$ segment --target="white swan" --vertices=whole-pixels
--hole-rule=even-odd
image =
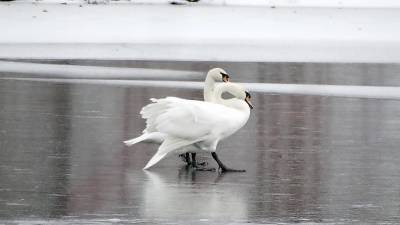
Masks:
[[[206,77],[205,82],[203,94],[204,98],[204,101],[209,102],[215,102],[214,93],[216,86],[221,85],[216,82],[220,81],[227,82],[229,81],[229,76],[226,71],[220,68],[214,68],[209,70]],[[161,144],[165,138],[165,134],[158,132],[147,132],[145,128],[142,135],[136,138],[124,141],[127,146],[130,146],[139,142],[147,142]],[[178,155],[189,165],[192,165],[193,167],[197,167],[196,154],[193,149],[188,146],[181,150],[182,154]],[[192,158],[189,157],[189,151],[191,154]]]
[[[249,118],[251,105],[250,100],[251,96],[240,86],[232,83],[225,83],[215,87],[215,103],[192,100],[188,100],[174,97],[168,97],[160,99],[151,99],[152,103],[142,108],[141,112],[142,118],[146,119],[146,132],[150,135],[155,132],[159,132],[164,134],[164,140],[156,153],[143,169],[147,169],[154,165],[171,153],[174,152],[189,151],[185,148],[190,146],[192,152],[194,146],[196,151],[204,151],[211,152],[213,157],[217,162],[222,171],[234,171],[241,172],[244,170],[236,170],[226,167],[219,159],[215,152],[219,141],[233,134],[245,124]],[[227,100],[221,97],[224,92],[228,92],[235,97]]]
[[[209,70],[206,77],[205,82],[203,93],[204,99],[204,101],[209,102],[215,102],[214,97],[214,91],[216,87],[216,86],[220,85],[220,83],[216,83],[221,81],[224,82],[228,82],[229,80],[229,76],[226,72],[226,71],[220,68],[214,68],[210,70]],[[165,134],[158,132],[154,132],[148,133],[145,128],[143,131],[143,135],[139,136],[139,137],[124,141],[124,143],[128,146],[129,146],[133,145],[139,142],[147,142],[161,144],[164,139],[165,135]]]

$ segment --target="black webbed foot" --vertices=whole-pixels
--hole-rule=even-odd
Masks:
[[[246,172],[246,170],[240,169],[233,169],[226,166],[220,161],[218,156],[215,152],[211,152],[212,156],[216,162],[217,162],[219,166],[219,170],[221,173],[228,172]]]
[[[220,167],[219,169],[221,173],[228,172],[246,172],[246,170],[240,169],[236,169],[226,168],[228,167],[222,168]]]
[[[216,171],[216,168],[206,167],[195,167],[194,169],[197,171]]]

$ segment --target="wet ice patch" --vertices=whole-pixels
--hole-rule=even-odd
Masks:
[[[106,220],[113,223],[115,223],[122,222],[120,221],[122,220],[117,218],[114,218]]]
[[[6,202],[8,203],[4,203],[8,206],[29,206],[30,204],[23,203],[17,202]]]
[[[376,208],[382,208],[384,207],[372,204],[353,204],[351,207],[354,209],[361,209]]]

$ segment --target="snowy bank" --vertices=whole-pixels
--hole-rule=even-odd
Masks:
[[[238,6],[254,6],[277,7],[312,7],[355,8],[400,8],[400,2],[397,0],[344,0],[346,1],[340,0],[39,0],[16,0],[16,2],[20,3],[33,2],[31,3],[49,4],[53,3],[74,4],[84,4],[88,3],[95,4],[171,4],[194,5],[205,5]]]
[[[238,83],[245,87],[250,92],[273,94],[294,95],[301,95],[320,96],[335,97],[358,98],[375,99],[400,100],[400,87],[374,86],[337,85],[326,85],[304,84],[290,84],[268,83]],[[101,85],[106,85],[126,87],[150,87],[180,89],[203,90],[204,86],[204,82],[184,81],[164,81],[134,80],[90,79],[74,79],[42,78],[29,78],[7,77],[0,77],[0,80],[9,80],[34,82],[57,83],[78,84]]]
[[[96,79],[127,79],[125,80],[134,79],[159,80],[204,80],[204,74],[200,72],[176,70],[162,69],[136,68],[122,68],[116,67],[94,66],[70,65],[65,65],[36,63],[14,62],[0,61],[0,76],[1,78],[3,73],[8,75],[12,73],[19,77],[24,76],[39,78],[73,78]]]
[[[0,38],[0,58],[94,59],[194,60],[237,61],[281,61],[306,62],[400,62],[400,18],[400,9],[314,8],[293,8],[249,7],[227,6],[221,7],[205,5],[192,6],[164,5],[108,4],[104,5],[8,3],[2,2],[0,6],[0,14],[8,20],[1,20],[2,34]]]
[[[102,85],[107,85],[127,87],[132,87],[136,86],[143,87],[161,88],[184,89],[203,90],[204,81],[200,81],[196,82],[187,80],[199,80],[204,78],[204,74],[192,71],[134,68],[103,67],[97,66],[64,65],[50,64],[42,64],[19,62],[10,62],[0,61],[0,80],[26,81],[31,82],[60,83]],[[266,83],[241,83],[246,89],[252,92],[275,94],[302,95],[309,95],[339,97],[364,98],[400,100],[400,87],[374,86],[335,85],[288,84]]]

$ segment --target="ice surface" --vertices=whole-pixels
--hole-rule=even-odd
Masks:
[[[272,95],[259,92],[252,95],[255,106],[247,125],[231,138],[221,142],[218,149],[221,159],[229,166],[246,169],[246,173],[239,174],[196,171],[187,167],[176,157],[167,158],[147,173],[141,169],[158,148],[153,144],[140,144],[127,148],[122,141],[141,133],[145,124],[139,113],[152,97],[176,96],[191,99],[202,99],[201,86],[196,89],[165,88],[150,86],[127,86],[78,83],[52,83],[39,81],[0,79],[0,181],[0,224],[148,224],[175,224],[179,225],[228,224],[237,225],[252,224],[399,224],[400,183],[399,120],[400,106],[397,101],[380,99],[332,98],[316,96]],[[229,71],[237,71],[231,79],[256,83],[277,82],[298,84],[308,83],[361,85],[365,84],[379,86],[400,84],[399,65],[373,64],[228,63],[221,65]],[[150,68],[154,66],[192,70],[211,67],[216,62],[200,63],[192,62],[168,64],[145,62]],[[209,154],[199,154],[198,159],[208,161],[210,167],[217,166]],[[133,62],[128,65],[143,65],[143,62]]]

